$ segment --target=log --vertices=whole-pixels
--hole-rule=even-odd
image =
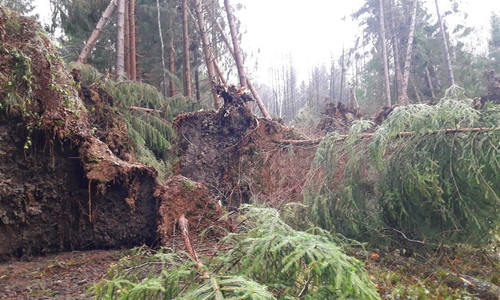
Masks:
[[[134,106],[130,106],[129,109],[129,110],[134,111],[142,111],[150,113],[162,113],[165,111],[159,110],[158,110],[146,108]]]
[[[460,128],[458,129],[446,129],[434,131],[430,131],[426,134],[439,134],[441,133],[448,134],[466,132],[479,132],[496,131],[500,130],[500,128]],[[303,146],[319,144],[325,138],[317,138],[319,139],[303,140],[274,140],[272,141],[278,144],[287,145]],[[399,132],[396,137],[407,137],[414,136],[416,133],[412,131],[407,132]],[[358,138],[372,138],[376,133],[366,133],[358,135]],[[349,135],[338,135],[331,138],[341,141],[348,139]]]

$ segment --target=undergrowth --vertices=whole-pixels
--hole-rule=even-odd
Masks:
[[[188,258],[187,254],[180,252],[173,252],[165,248],[155,253],[145,249],[140,249],[132,255],[123,259],[109,270],[108,278],[93,287],[98,299],[123,299],[127,298],[162,299],[354,299],[379,299],[377,292],[361,262],[345,254],[339,245],[340,241],[334,239],[327,233],[318,229],[307,232],[294,230],[282,220],[276,210],[268,208],[258,208],[246,206],[240,223],[242,225],[237,233],[229,234],[222,242],[225,248],[232,248],[227,251],[220,250],[215,257],[204,257],[205,264],[200,266]]]

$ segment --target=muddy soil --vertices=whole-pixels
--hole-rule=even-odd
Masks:
[[[29,261],[12,261],[0,264],[0,299],[91,299],[90,287],[105,277],[111,264],[116,262],[123,256],[125,252],[117,250],[95,250],[82,252],[78,251],[68,252],[64,252],[36,257]]]

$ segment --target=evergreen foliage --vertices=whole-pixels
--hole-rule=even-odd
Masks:
[[[375,133],[371,140],[359,138],[356,134],[361,124],[354,124],[348,141],[343,146],[333,138],[326,138],[319,147],[314,164],[322,167],[327,176],[322,184],[310,186],[305,194],[306,201],[309,205],[311,219],[324,228],[361,240],[394,234],[396,240],[406,243],[417,240],[430,244],[446,243],[451,244],[465,242],[479,245],[490,240],[499,231],[500,195],[500,139],[498,106],[489,106],[483,112],[472,108],[472,100],[466,98],[462,89],[453,86],[447,92],[445,97],[435,106],[421,104],[397,107]],[[494,130],[471,131],[467,129],[473,127],[490,128]]]
[[[100,80],[102,76],[100,72],[94,67],[90,65],[86,64],[82,64],[77,62],[72,62],[67,65],[67,69],[70,71],[74,69],[76,69],[80,70],[80,80],[81,82],[84,86],[88,86]]]
[[[294,299],[380,299],[361,262],[346,255],[327,233],[316,229],[316,234],[295,230],[282,221],[275,209],[245,207],[244,222],[240,232],[228,236],[224,241],[226,246],[230,244],[234,248],[228,252],[220,251],[217,257],[207,260],[206,266],[201,266],[201,273],[211,274],[201,279],[193,262],[185,259],[187,254],[169,252],[168,248],[155,254],[148,253],[144,250],[124,259],[110,270],[109,277],[93,288],[99,299],[114,299],[132,297],[144,297],[150,299]]]

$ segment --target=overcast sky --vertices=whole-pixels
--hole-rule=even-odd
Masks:
[[[343,44],[347,48],[351,46],[358,31],[357,23],[350,19],[350,14],[362,6],[363,0],[310,0],[306,1],[292,0],[231,0],[232,4],[240,3],[244,5],[243,9],[236,12],[237,16],[242,22],[244,33],[242,39],[242,48],[249,56],[247,67],[254,77],[260,81],[269,81],[271,67],[280,67],[290,55],[302,81],[306,79],[312,67],[320,63],[324,63],[328,65],[332,54],[336,57],[340,56]],[[470,42],[474,45],[484,44],[489,34],[489,23],[491,12],[500,13],[500,0],[458,0],[461,4],[460,9],[469,13],[466,25],[475,27],[477,31]],[[42,20],[48,22],[49,0],[35,0]],[[434,0],[424,0],[423,3],[432,14],[435,10]],[[441,9],[442,13],[447,9],[450,1],[446,0],[440,0]],[[445,20],[452,23],[454,20]]]

